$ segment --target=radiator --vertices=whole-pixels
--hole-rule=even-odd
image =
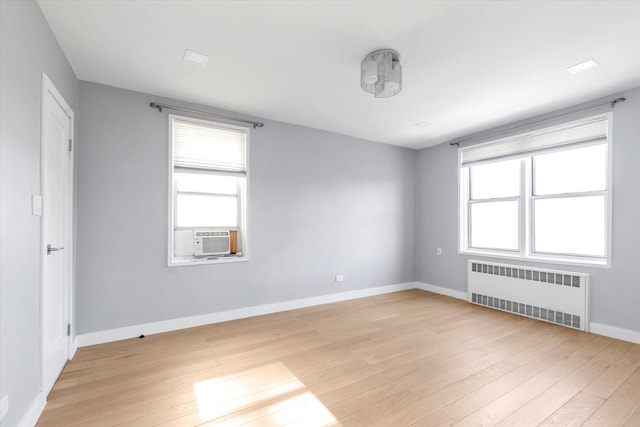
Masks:
[[[491,263],[469,260],[468,265],[468,297],[470,302],[481,305],[549,322],[584,331],[588,331],[589,296],[588,289],[590,274],[535,268],[505,264]]]

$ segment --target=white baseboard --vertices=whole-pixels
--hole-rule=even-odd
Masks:
[[[71,343],[70,348],[69,360],[73,359],[78,348],[78,340],[76,336],[73,336],[72,339]]]
[[[468,293],[444,287],[434,285],[422,282],[416,282],[416,288],[435,293],[455,298],[463,300],[468,300]]]
[[[590,332],[596,334],[631,342],[636,344],[640,344],[640,332],[632,330],[620,328],[604,324],[593,322],[589,323],[590,328]]]
[[[394,292],[417,288],[416,282],[404,283],[344,292],[281,302],[200,315],[155,322],[77,335],[77,346],[81,347],[137,337],[143,334],[148,335],[233,320],[273,313],[329,303],[342,301]]]
[[[17,425],[20,426],[35,426],[46,405],[46,396],[41,391],[34,400]]]
[[[132,338],[143,334],[148,335],[227,321],[318,305],[377,295],[411,289],[419,289],[467,301],[468,293],[422,282],[409,282],[405,283],[344,292],[269,304],[246,307],[238,309],[136,325],[78,335],[72,344],[72,355],[78,347],[81,347]],[[640,332],[597,323],[590,322],[590,332],[635,343],[640,343]]]

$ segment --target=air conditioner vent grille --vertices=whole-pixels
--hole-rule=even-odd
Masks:
[[[194,252],[195,256],[212,255],[225,255],[230,253],[230,235],[229,231],[203,230],[194,230]]]
[[[229,232],[227,231],[196,231],[195,234],[196,237],[225,237],[229,236]]]

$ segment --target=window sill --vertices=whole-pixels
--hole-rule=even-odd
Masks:
[[[193,266],[198,265],[223,264],[227,263],[248,262],[248,256],[244,256],[226,256],[212,257],[194,258],[190,257],[186,258],[179,258],[171,259],[168,264],[169,267]]]
[[[553,257],[537,255],[533,255],[523,256],[519,254],[511,254],[488,251],[468,249],[460,250],[457,252],[462,255],[468,255],[479,256],[502,259],[514,260],[524,262],[528,262],[552,264],[556,264],[587,267],[611,268],[610,261],[602,259],[574,258]]]

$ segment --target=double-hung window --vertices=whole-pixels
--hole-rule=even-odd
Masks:
[[[474,254],[527,259],[536,261],[609,266],[611,261],[611,209],[610,114],[604,114],[487,143],[460,148],[459,155],[460,201],[460,252]]]
[[[184,117],[170,115],[170,200],[169,265],[183,265],[247,260],[247,154],[250,129],[241,127]]]

